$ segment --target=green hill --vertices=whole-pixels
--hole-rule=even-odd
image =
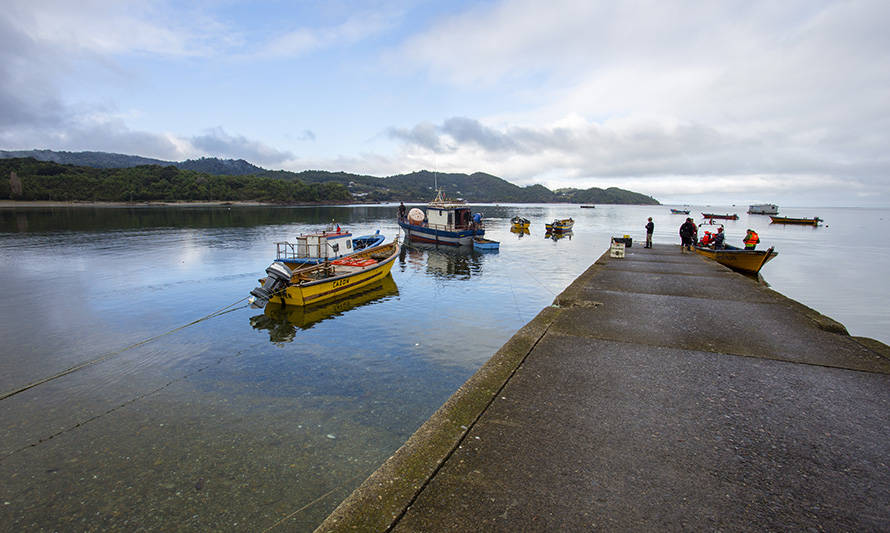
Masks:
[[[329,187],[327,192],[346,201],[382,202],[393,201],[423,202],[432,199],[437,185],[448,197],[461,198],[471,202],[542,203],[659,204],[653,197],[617,188],[563,189],[552,191],[541,185],[520,187],[499,177],[484,173],[463,174],[422,171],[385,177],[315,170],[297,172],[264,169],[243,160],[204,158],[179,162],[171,162],[126,155],[100,152],[57,152],[49,150],[27,151],[0,151],[0,164],[12,158],[20,159],[30,157],[34,160],[84,168],[79,170],[69,169],[66,175],[75,176],[91,174],[86,168],[106,170],[151,167],[180,170],[183,177],[192,176],[188,172],[202,175],[204,181],[194,187],[167,191],[176,200],[228,200],[230,196],[259,201],[265,198],[275,197],[279,201],[287,201],[297,193],[279,191],[280,184],[247,180],[263,178],[292,183],[297,189],[310,185]],[[244,178],[228,182],[215,180],[222,193],[229,188],[239,193],[225,193],[223,198],[202,184],[212,177],[220,178],[225,176]],[[39,193],[33,190],[31,194],[46,196],[52,194],[51,189],[69,198],[74,193],[66,184],[57,183]],[[248,182],[254,185],[265,183],[269,193],[245,187]],[[157,190],[147,191],[157,185],[143,187],[146,197],[162,195]],[[334,185],[341,186],[348,196],[336,191]],[[106,176],[102,179],[121,180],[120,176]],[[103,197],[114,196],[110,189],[102,193]],[[40,172],[57,172],[57,167],[53,169],[45,168]],[[247,190],[257,197],[244,198]],[[139,173],[161,172],[142,169]],[[201,193],[208,193],[210,197],[201,197]],[[320,198],[317,193],[309,195]]]

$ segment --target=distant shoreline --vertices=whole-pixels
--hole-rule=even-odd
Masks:
[[[0,200],[0,208],[11,208],[72,207],[94,207],[98,208],[107,207],[113,208],[128,207],[140,208],[145,207],[258,207],[285,206],[332,205],[338,205],[327,202],[323,203],[294,203],[284,204],[264,202],[242,201],[195,201],[173,202],[165,201],[131,202],[66,201],[28,201]]]

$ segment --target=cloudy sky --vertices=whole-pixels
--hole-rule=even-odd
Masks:
[[[339,170],[381,176],[424,169],[446,172],[488,172],[520,185],[539,183],[551,188],[616,186],[648,194],[666,203],[734,203],[773,202],[785,205],[890,206],[890,3],[886,1],[749,0],[731,1],[506,0],[484,1],[248,1],[5,0],[0,17],[0,149],[100,150],[172,160],[209,156],[244,159],[267,168]]]

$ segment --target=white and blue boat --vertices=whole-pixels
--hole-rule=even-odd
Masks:
[[[427,205],[426,213],[417,208],[412,208],[405,217],[399,220],[399,225],[405,232],[408,241],[452,246],[472,246],[474,238],[484,236],[485,231],[480,213],[472,214],[469,206],[463,200],[448,200],[444,198],[440,189],[435,199]]]
[[[295,242],[276,242],[277,256],[275,261],[291,267],[302,265],[312,265],[344,258],[366,249],[382,244],[384,237],[378,230],[374,234],[355,237],[348,231],[341,229],[339,225],[331,224],[324,230],[318,232],[298,235]]]

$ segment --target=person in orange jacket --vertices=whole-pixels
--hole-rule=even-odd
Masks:
[[[753,230],[749,228],[745,237],[743,240],[745,245],[745,250],[755,250],[756,246],[760,241],[758,234]]]

